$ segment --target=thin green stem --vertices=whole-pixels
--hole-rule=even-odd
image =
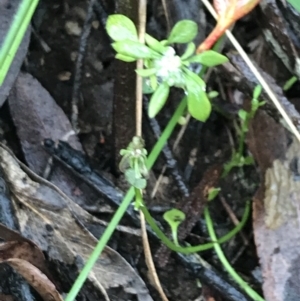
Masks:
[[[82,287],[88,276],[103,250],[106,246],[115,229],[119,223],[121,219],[125,213],[132,200],[132,197],[135,189],[131,188],[126,195],[123,200],[120,206],[115,213],[111,221],[105,230],[101,238],[98,242],[96,246],[78,277],[74,283],[70,291],[65,300],[66,301],[73,301],[76,297]]]
[[[250,210],[250,204],[251,203],[247,202],[244,214],[240,223],[232,230],[224,236],[218,240],[212,240],[212,242],[195,246],[183,247],[177,245],[168,238],[160,229],[157,225],[155,221],[152,217],[148,210],[144,205],[142,199],[139,199],[139,203],[142,205],[139,208],[143,213],[147,222],[155,233],[167,247],[174,251],[179,252],[185,254],[189,254],[204,251],[214,247],[216,243],[219,244],[226,242],[239,232],[245,224],[249,216]]]
[[[0,87],[4,80],[17,51],[22,40],[24,36],[33,14],[38,3],[38,0],[23,0],[20,4],[11,26],[0,50]]]
[[[214,246],[215,252],[216,252],[219,259],[224,267],[230,275],[245,291],[253,300],[258,301],[265,301],[260,295],[249,286],[249,284],[244,281],[236,272],[230,264],[224,254],[219,244],[217,242]],[[208,208],[205,208],[204,214],[209,234],[211,239],[215,241],[217,241],[217,237],[214,230],[212,221],[209,212]]]

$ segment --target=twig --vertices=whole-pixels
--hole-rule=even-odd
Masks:
[[[167,143],[166,143],[163,149],[163,153],[165,157],[167,162],[166,166],[164,166],[158,179],[155,184],[151,197],[154,197],[161,182],[164,173],[167,167],[170,169],[173,176],[180,190],[185,197],[189,197],[189,190],[179,170],[177,162],[173,155],[171,150]],[[150,117],[149,122],[156,138],[158,139],[161,135],[161,130],[156,118],[151,118]],[[144,99],[144,107],[146,112],[148,112],[148,108],[149,104],[147,99],[145,97]]]
[[[235,226],[240,223],[239,222],[239,221],[235,214],[232,210],[228,203],[226,201],[224,197],[220,195],[220,199],[223,206],[230,218],[232,222]],[[243,231],[240,231],[239,233],[241,236],[243,240],[244,244],[246,244],[248,240]]]
[[[168,12],[166,0],[160,0],[162,1],[163,9],[165,14],[167,25],[167,29],[168,33],[169,33],[171,29],[171,25],[169,13]]]
[[[143,80],[141,76],[137,74],[136,75],[136,136],[142,136],[142,115],[143,97],[143,93],[142,89],[143,85]],[[139,36],[139,40],[143,45],[145,41],[146,14],[146,11],[147,1],[145,0],[140,0],[139,3],[139,24],[138,28]],[[137,59],[137,69],[143,69],[143,60],[139,59],[138,61]]]
[[[168,299],[165,294],[162,287],[155,268],[153,261],[151,250],[149,244],[146,226],[145,225],[145,219],[144,215],[141,210],[140,212],[141,228],[142,233],[143,247],[145,256],[146,264],[151,274],[152,279],[155,285],[157,290],[161,297],[163,301],[168,301]]]
[[[286,112],[269,86],[265,80],[256,68],[252,62],[249,57],[230,31],[226,30],[226,34],[228,38],[239,53],[240,55],[253,73],[259,82],[262,87],[268,95],[279,112],[282,116],[284,120],[285,120],[291,131],[296,137],[300,142],[300,134],[296,127]],[[216,12],[208,0],[202,0],[203,3],[215,19],[218,17]]]
[[[82,74],[82,70],[83,60],[86,52],[87,40],[90,34],[91,29],[91,25],[93,17],[93,9],[95,0],[90,0],[87,11],[87,13],[82,32],[80,39],[79,47],[78,52],[75,68],[74,82],[73,87],[72,95],[72,99],[71,103],[72,107],[71,121],[73,128],[76,133],[78,132],[78,112],[79,94],[81,86]]]

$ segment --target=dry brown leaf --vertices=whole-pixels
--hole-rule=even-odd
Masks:
[[[11,295],[7,295],[0,293],[0,301],[14,301],[14,299]]]
[[[4,261],[2,261],[7,263],[16,270],[19,274],[23,276],[27,281],[41,296],[45,301],[62,301],[62,298],[51,281],[47,278],[48,277],[44,274],[37,268],[30,263],[22,259],[16,258],[12,258]]]
[[[56,264],[59,273],[70,282],[73,282],[97,243],[97,240],[92,235],[82,224],[82,221],[95,219],[73,202],[56,187],[52,184],[39,177],[22,165],[31,178],[20,168],[20,164],[4,146],[0,146],[0,164],[5,174],[5,177],[14,201],[16,213],[20,226],[21,233],[26,237],[33,240],[43,251],[47,253],[50,261]],[[106,247],[89,276],[88,282],[93,285],[94,289],[84,290],[85,294],[93,294],[95,298],[99,297],[100,291],[104,296],[109,288],[110,292],[113,288],[123,288],[122,294],[136,295],[137,299],[143,301],[152,300],[144,283],[134,270],[117,252],[110,248]],[[73,273],[61,273],[69,267],[74,266]]]
[[[0,260],[4,261],[11,258],[18,258],[27,261],[36,267],[43,272],[43,273],[48,275],[48,271],[45,265],[45,258],[42,252],[35,244],[26,242],[15,241],[12,241],[8,242],[0,243]]]

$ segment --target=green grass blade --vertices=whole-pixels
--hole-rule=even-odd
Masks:
[[[4,80],[12,62],[18,49],[27,29],[36,7],[38,3],[38,0],[23,0],[20,4],[11,26],[5,38],[2,46],[0,50],[0,87]]]

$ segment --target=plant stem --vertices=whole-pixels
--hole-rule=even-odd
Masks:
[[[265,301],[262,297],[247,284],[236,272],[230,264],[224,254],[219,244],[215,242],[214,246],[215,252],[216,252],[219,259],[224,267],[230,275],[245,291],[253,300],[258,301]],[[204,211],[204,215],[205,217],[206,223],[210,237],[212,240],[217,241],[217,237],[214,230],[212,221],[209,212],[208,208],[206,207]]]

